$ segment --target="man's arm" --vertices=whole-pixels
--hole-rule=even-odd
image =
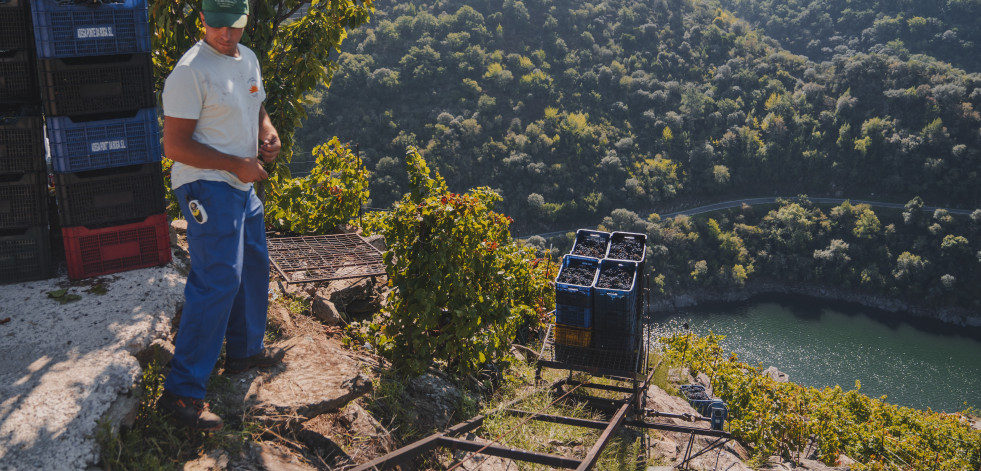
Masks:
[[[279,140],[277,131],[273,125],[269,116],[262,105],[259,114],[259,135],[258,137],[260,142],[259,151],[260,156],[264,162],[269,163],[273,162],[277,157],[281,149],[281,143]]]
[[[164,116],[164,150],[167,157],[177,162],[203,169],[211,169],[224,170],[232,173],[245,184],[266,179],[268,175],[257,157],[243,158],[223,153],[192,138],[197,123],[196,119],[187,119]],[[278,146],[276,152],[278,154]]]

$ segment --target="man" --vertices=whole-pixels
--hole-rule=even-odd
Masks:
[[[249,0],[203,0],[201,19],[205,27],[205,37],[186,52],[166,80],[163,93],[165,154],[173,160],[172,187],[188,224],[187,232],[191,266],[185,290],[185,300],[175,345],[175,353],[158,407],[180,424],[197,430],[212,431],[222,428],[222,419],[209,411],[204,400],[207,381],[225,343],[224,374],[236,374],[254,367],[270,367],[282,361],[283,349],[264,347],[263,340],[266,325],[269,264],[265,236],[263,206],[254,191],[253,183],[269,178],[260,161],[272,162],[280,152],[279,136],[262,104],[265,96],[258,60],[252,50],[239,44],[249,15]]]

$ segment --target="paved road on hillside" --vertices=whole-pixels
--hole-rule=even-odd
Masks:
[[[792,200],[794,197],[753,197],[733,200],[706,205],[661,215],[662,218],[671,218],[681,215],[691,216],[737,207],[746,204],[751,206],[769,204],[775,204],[778,199]],[[905,203],[894,203],[838,198],[811,197],[807,198],[813,203],[822,204],[832,204],[837,205],[849,200],[853,204],[866,204],[872,207],[896,209],[905,209]],[[954,215],[970,215],[973,210],[965,210],[924,206],[925,211],[932,212],[938,209],[944,209]],[[526,239],[535,235],[547,238],[562,235],[577,229],[522,236],[519,238]]]

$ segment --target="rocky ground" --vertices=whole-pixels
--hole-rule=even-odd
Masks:
[[[282,366],[264,371],[252,371],[213,382],[209,397],[213,409],[220,412],[232,428],[247,423],[262,430],[241,446],[210,449],[184,464],[184,470],[307,470],[346,469],[364,463],[406,444],[393,437],[405,430],[389,430],[402,424],[411,424],[415,436],[423,436],[461,421],[457,415],[462,396],[467,394],[435,371],[400,384],[402,399],[401,417],[375,417],[367,410],[377,391],[373,391],[388,366],[367,349],[345,347],[341,325],[380,310],[386,292],[385,279],[345,280],[305,285],[287,285],[274,278],[271,286],[270,331],[276,333],[274,344],[288,351]],[[689,434],[656,431],[649,434],[647,455],[657,464],[648,470],[670,470],[681,461],[689,444]],[[747,470],[748,450],[733,441],[688,463],[691,469]],[[697,414],[686,401],[653,385],[648,391],[647,408],[674,414]],[[461,470],[521,470],[523,465],[499,458],[485,457],[468,460]],[[774,457],[764,470],[844,470],[848,467],[830,468],[810,459],[794,465]],[[144,366],[152,362],[165,365],[173,348],[168,341],[158,341],[139,358]],[[707,423],[661,418],[652,420],[709,428]],[[695,438],[694,450],[709,445],[711,438]],[[677,382],[698,381],[674,371]],[[183,234],[178,223],[176,241],[183,246]],[[569,448],[569,455],[581,454],[581,450]]]

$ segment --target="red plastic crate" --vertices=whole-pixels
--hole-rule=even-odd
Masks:
[[[169,228],[166,213],[148,217],[143,221],[117,226],[95,229],[89,229],[85,227],[62,228],[69,275],[73,280],[155,266],[169,263],[172,258],[170,245]]]

